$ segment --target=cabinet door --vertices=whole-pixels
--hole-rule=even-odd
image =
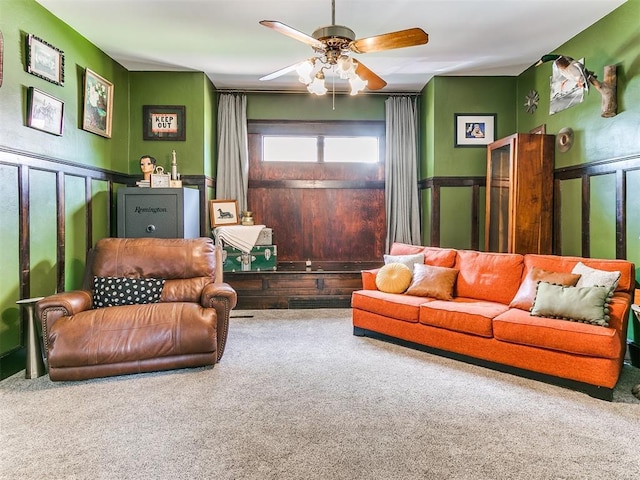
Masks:
[[[511,232],[510,220],[512,208],[511,201],[511,192],[513,164],[513,146],[512,142],[508,142],[498,147],[489,150],[488,155],[487,186],[486,250],[493,252],[509,252]]]
[[[125,216],[124,221],[125,229],[122,236],[134,238],[145,237],[168,238],[180,238],[182,232],[178,232],[180,207],[178,195],[174,193],[162,195],[141,193],[125,195],[123,210]]]

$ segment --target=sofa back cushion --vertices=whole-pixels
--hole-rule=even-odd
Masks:
[[[618,271],[621,275],[615,290],[632,294],[635,287],[635,271],[634,264],[626,260],[608,259],[596,259],[568,256],[547,255],[533,254],[526,254],[524,260],[525,268],[523,274],[526,275],[531,268],[536,267],[549,271],[570,273],[576,265],[580,262],[589,267],[596,269],[609,271],[613,272]]]
[[[481,252],[466,250],[458,250],[455,267],[458,271],[456,296],[496,302],[508,305],[515,295],[519,287],[522,276],[524,256],[519,254]]]
[[[91,275],[101,277],[121,277],[142,278],[149,277],[167,279],[183,279],[201,277],[215,278],[216,270],[216,250],[211,238],[182,239],[135,238],[105,238],[98,241],[92,253]]]
[[[456,249],[436,247],[418,246],[396,242],[392,244],[390,255],[399,255],[424,254],[424,264],[450,268],[454,266],[456,259],[457,253]]]

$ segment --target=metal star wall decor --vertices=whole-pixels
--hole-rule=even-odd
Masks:
[[[534,113],[538,106],[539,99],[539,95],[537,91],[531,90],[526,97],[526,102],[524,103],[527,113],[532,114]]]

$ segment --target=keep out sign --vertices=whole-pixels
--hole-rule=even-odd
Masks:
[[[151,112],[151,127],[152,133],[156,134],[165,133],[178,133],[178,117],[177,113],[155,113]]]

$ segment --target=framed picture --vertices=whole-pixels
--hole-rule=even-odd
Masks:
[[[234,225],[238,224],[238,217],[237,200],[210,200],[209,206],[211,225],[212,228],[228,225]]]
[[[87,68],[85,69],[84,84],[83,118],[82,127],[85,130],[111,139],[112,125],[113,94],[114,90],[113,84],[96,73]]]
[[[28,88],[28,106],[27,125],[32,128],[56,135],[62,136],[63,130],[64,103],[60,100],[32,87]]]
[[[184,141],[186,138],[186,127],[185,123],[186,119],[186,110],[185,106],[176,106],[166,105],[162,106],[148,105],[143,105],[143,140],[163,140]]]
[[[26,38],[26,54],[27,72],[53,83],[62,86],[64,83],[64,55],[62,51],[43,40],[29,33]]]
[[[454,114],[454,143],[455,147],[466,147],[485,146],[491,143],[495,140],[495,130],[496,114]]]
[[[546,134],[546,124],[542,124],[534,128],[529,131],[530,134]]]

